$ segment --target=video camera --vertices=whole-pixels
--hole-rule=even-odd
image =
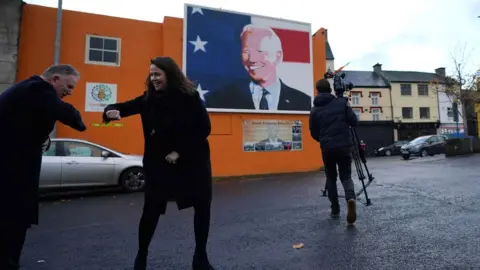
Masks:
[[[324,78],[327,79],[332,79],[333,77],[333,84],[335,95],[335,96],[340,98],[344,98],[344,93],[352,90],[354,87],[353,83],[350,82],[345,80],[346,74],[338,70],[338,71],[325,73]]]

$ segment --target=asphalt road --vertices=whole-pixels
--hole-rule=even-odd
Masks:
[[[368,164],[376,179],[368,189],[373,205],[367,207],[358,205],[358,220],[354,228],[347,227],[344,216],[339,221],[329,218],[329,202],[321,194],[325,178],[323,173],[306,173],[242,180],[231,180],[215,185],[211,234],[209,250],[212,263],[219,269],[445,269],[480,269],[480,209],[479,205],[480,193],[480,155],[467,157],[449,158],[438,156],[405,161],[397,157],[371,159]],[[142,206],[142,194],[110,194],[42,202],[40,225],[30,230],[22,259],[24,270],[111,270],[130,269],[136,249],[137,226]],[[166,216],[161,218],[150,252],[150,269],[189,269],[194,246],[193,239],[192,210],[177,211],[174,205],[169,205]],[[295,250],[291,245],[303,242],[304,248]]]

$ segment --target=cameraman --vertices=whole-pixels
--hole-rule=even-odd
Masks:
[[[328,196],[331,203],[331,216],[335,218],[339,216],[340,210],[336,181],[337,179],[337,166],[338,164],[340,179],[345,192],[345,197],[347,201],[347,222],[351,224],[356,221],[356,199],[354,185],[351,176],[352,150],[354,146],[350,127],[357,125],[357,117],[348,105],[348,101],[343,98],[337,98],[331,94],[332,90],[329,82],[326,78],[316,82],[316,87],[318,94],[314,100],[314,106],[311,110],[310,117],[310,131],[312,138],[320,143],[327,179]]]

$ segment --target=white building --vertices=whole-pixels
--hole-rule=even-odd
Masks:
[[[452,105],[453,101],[453,97],[450,97],[445,93],[441,91],[437,91],[438,96],[439,108],[439,113],[440,123],[439,134],[448,135],[452,134],[453,135],[457,135],[457,124],[454,120],[453,115],[453,107]],[[458,104],[459,117],[458,126],[460,135],[463,135],[464,131],[462,112],[463,112],[461,104]],[[445,68],[439,68],[435,70],[438,76],[445,76]]]

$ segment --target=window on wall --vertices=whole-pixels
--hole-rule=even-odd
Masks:
[[[404,96],[410,96],[412,95],[411,84],[402,84],[400,85],[401,95]]]
[[[360,93],[352,93],[351,95],[351,99],[352,105],[359,105],[360,103]]]
[[[413,117],[413,108],[411,107],[402,107],[402,118],[407,119],[412,119]]]
[[[419,109],[420,119],[429,119],[430,117],[430,108],[428,107],[420,107]]]
[[[87,35],[86,40],[86,63],[89,64],[103,65],[114,66],[120,66],[121,39],[117,38],[97,36],[91,35]]]
[[[360,109],[353,109],[353,111],[357,117],[358,120],[360,120],[360,116],[361,112]]]
[[[447,117],[452,118],[453,118],[453,111],[451,107],[447,107]]]
[[[428,84],[419,84],[417,85],[418,89],[418,96],[427,96],[429,95],[428,88]]]
[[[377,93],[371,93],[370,95],[371,97],[372,105],[378,105],[379,99],[379,94]]]
[[[374,121],[379,121],[380,119],[380,109],[371,109],[372,119]]]

